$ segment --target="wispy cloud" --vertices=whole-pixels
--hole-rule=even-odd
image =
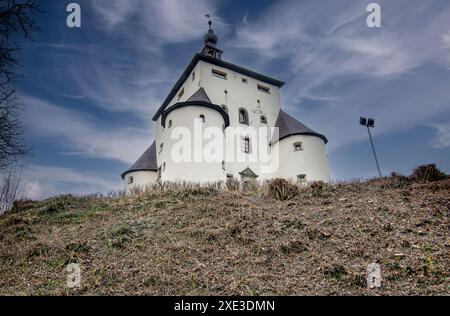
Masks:
[[[25,114],[25,122],[27,130],[34,135],[44,136],[57,142],[66,149],[65,153],[85,157],[101,159],[110,159],[120,161],[129,164],[134,162],[151,143],[152,139],[152,129],[149,121],[147,129],[138,129],[134,128],[109,126],[103,122],[91,116],[83,114],[73,110],[64,109],[48,102],[37,98],[25,95],[21,95],[21,100],[27,107]]]
[[[430,126],[436,129],[437,133],[435,137],[433,138],[432,143],[433,147],[440,149],[450,147],[450,122],[446,124],[430,124]]]
[[[107,193],[111,191],[117,191],[121,189],[120,182],[109,179],[107,177],[93,173],[82,172],[69,168],[56,167],[52,166],[30,165],[22,170],[23,194],[24,198],[35,199],[41,199],[60,194],[79,194],[81,195],[99,193]]]
[[[171,0],[157,1],[135,0],[97,0],[91,2],[95,11],[105,23],[106,28],[128,30],[133,27],[139,27],[133,31],[142,34],[146,32],[149,36],[148,40],[154,39],[166,43],[175,43],[186,42],[198,38],[204,33],[205,25],[205,20],[204,15],[208,13],[214,16],[215,23],[218,28],[222,29],[226,27],[225,21],[216,14],[218,1],[212,0]],[[135,23],[128,23],[133,19]]]
[[[450,64],[449,53],[443,47],[450,39],[447,32],[449,28],[450,5],[444,1],[420,2],[412,4],[407,1],[381,1],[383,28],[371,29],[366,26],[366,2],[345,1],[329,1],[323,6],[314,1],[302,1],[280,0],[259,17],[247,16],[238,28],[233,45],[241,49],[254,50],[262,61],[254,63],[269,64],[283,61],[289,65],[283,73],[288,83],[284,89],[284,102],[286,107],[300,119],[330,135],[331,150],[362,139],[355,123],[359,115],[375,115],[383,126],[378,133],[389,133],[426,123],[435,116],[443,114],[448,106],[449,95],[440,83],[429,84],[430,76],[421,66]],[[448,74],[439,69],[437,76],[449,85]],[[310,106],[311,101],[319,101],[320,107]]]

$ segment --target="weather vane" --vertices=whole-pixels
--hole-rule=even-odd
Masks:
[[[205,18],[206,16],[208,18],[208,22],[209,28],[211,31],[212,20],[211,19],[211,15],[209,14],[205,14]]]

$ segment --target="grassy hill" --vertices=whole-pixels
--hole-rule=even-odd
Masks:
[[[12,211],[0,216],[0,294],[73,295],[105,294],[110,295],[330,295],[412,295],[450,295],[449,219],[450,203],[450,179],[429,183],[420,183],[400,176],[386,179],[331,185],[320,188],[302,188],[296,196],[286,201],[279,201],[268,195],[266,187],[250,193],[217,190],[212,188],[170,189],[166,191],[153,191],[126,197],[82,197],[62,196],[39,202],[25,202],[16,205]],[[367,265],[375,261],[381,265],[383,280],[381,289],[367,290],[365,278]],[[68,262],[81,264],[81,289],[69,289],[66,285]]]

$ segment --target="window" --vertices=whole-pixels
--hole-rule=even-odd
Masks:
[[[179,93],[177,99],[178,102],[184,94],[184,87]]]
[[[192,73],[192,81],[196,80],[195,79],[196,74],[195,71]]]
[[[242,124],[249,125],[248,113],[245,109],[241,108],[239,111],[239,123]]]
[[[260,91],[266,93],[270,93],[270,88],[266,87],[262,85],[258,84],[257,87],[258,91]]]
[[[225,161],[222,161],[222,169],[225,170],[226,170],[225,165]]]
[[[162,143],[160,144],[159,153],[162,153],[164,146],[164,144]]]
[[[298,176],[297,174],[297,179],[299,183],[305,183],[307,181],[307,177],[306,174],[299,174]]]
[[[301,142],[297,142],[293,144],[294,148],[294,151],[302,151],[303,149],[303,143]]]
[[[159,167],[157,171],[157,181],[156,179],[157,182],[161,181],[161,167]]]
[[[201,122],[204,123],[205,123],[205,114],[204,116],[203,114],[199,116]]]
[[[246,84],[248,83],[248,79],[246,78],[242,78],[242,82]]]
[[[224,72],[214,69],[212,69],[212,75],[222,79],[227,79],[227,74]]]
[[[169,120],[168,124],[168,128],[171,128],[172,126],[172,120]]]
[[[251,152],[251,148],[250,139],[249,137],[243,137],[241,143],[241,151],[248,154],[249,153]]]
[[[267,119],[263,114],[260,118],[260,122],[263,124],[267,124]]]
[[[166,167],[166,163],[164,162],[162,166],[162,171],[165,171]]]
[[[130,184],[128,185],[133,184],[134,180],[134,177],[132,176],[131,175],[128,179],[128,184]]]
[[[226,105],[221,105],[221,108],[227,113],[228,113],[228,109]]]

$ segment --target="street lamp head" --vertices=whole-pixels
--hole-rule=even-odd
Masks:
[[[375,126],[375,120],[371,118],[370,117],[367,121],[367,126],[370,127],[374,128]]]
[[[363,117],[360,117],[360,124],[363,126],[367,126],[367,119]]]

